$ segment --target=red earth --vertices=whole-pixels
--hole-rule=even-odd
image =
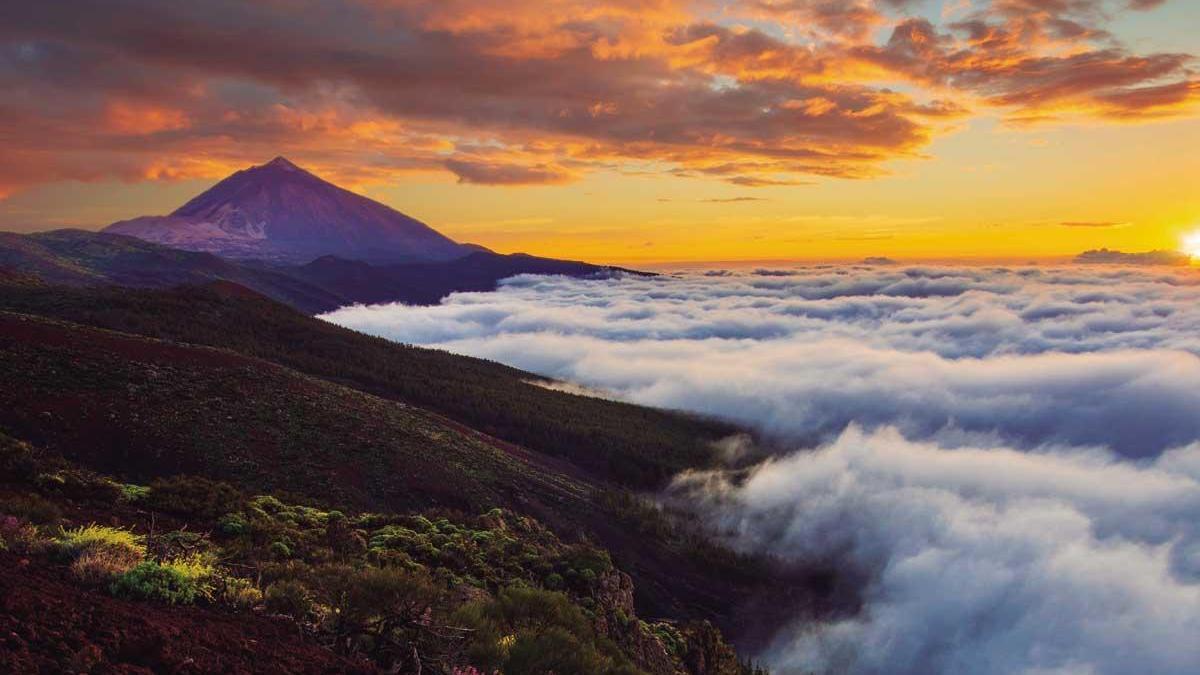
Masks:
[[[7,673],[352,673],[378,672],[369,665],[344,659],[302,634],[290,622],[250,613],[222,612],[199,607],[176,607],[117,599],[98,589],[86,588],[70,577],[68,569],[0,552],[0,672]]]

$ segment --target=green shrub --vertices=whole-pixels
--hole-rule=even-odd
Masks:
[[[269,551],[272,558],[280,560],[285,560],[292,557],[292,549],[285,541],[276,541],[271,544]]]
[[[110,582],[115,578],[129,571],[142,561],[142,554],[127,548],[95,547],[84,551],[71,563],[71,571],[75,577],[87,584],[101,584]]]
[[[85,552],[100,549],[105,549],[122,552],[139,559],[147,553],[144,538],[128,530],[91,524],[63,532],[56,542],[61,556],[72,561]]]
[[[313,609],[313,597],[309,590],[300,582],[292,580],[283,580],[269,585],[264,594],[264,602],[268,610],[274,613],[290,616],[297,620],[301,620],[311,614]]]
[[[62,511],[56,504],[36,494],[27,494],[0,500],[0,513],[9,514],[23,518],[37,525],[54,525],[62,519]]]
[[[611,641],[596,635],[586,615],[565,594],[520,586],[513,586],[503,590],[493,599],[468,605],[457,611],[452,621],[471,630],[471,638],[466,651],[471,663],[489,672],[496,670],[506,673],[600,673],[612,675],[638,672]]]
[[[194,476],[176,476],[171,478],[154,480],[145,501],[152,508],[185,516],[212,519],[228,511],[230,504],[239,502],[241,497],[237,489],[227,483]]]
[[[136,503],[145,499],[150,494],[150,488],[146,486],[142,486],[134,484],[119,484],[120,494],[120,501],[127,503]]]
[[[217,528],[220,533],[228,537],[239,537],[248,533],[250,529],[250,525],[241,513],[227,513],[219,519]]]
[[[172,604],[190,604],[199,599],[211,600],[217,572],[208,558],[199,553],[162,562],[143,562],[117,577],[110,589],[118,596],[160,601]]]
[[[218,595],[219,601],[226,605],[240,609],[248,609],[257,605],[263,601],[263,594],[251,581],[235,577],[225,577]]]
[[[392,568],[354,568],[343,565],[327,565],[316,571],[325,600],[343,623],[359,628],[379,617],[388,618],[390,623],[399,626],[420,621],[432,607],[438,603],[442,594],[426,572]]]
[[[164,557],[172,557],[180,555],[193,555],[207,545],[207,535],[180,529],[166,532],[156,537],[153,543],[156,550]]]
[[[663,622],[656,622],[645,627],[664,645],[669,654],[682,659],[686,655],[687,647],[687,642],[685,638],[675,626],[669,623]]]
[[[250,507],[261,512],[265,515],[272,515],[280,513],[286,510],[286,506],[279,500],[272,496],[267,495],[255,497],[250,503]]]
[[[192,604],[198,595],[197,583],[178,568],[148,561],[143,562],[116,578],[110,587],[111,592],[116,596],[136,599],[160,601],[170,604]]]
[[[37,489],[44,493],[64,496],[89,501],[95,501],[110,504],[118,502],[121,494],[120,486],[112,481],[89,472],[75,468],[59,467],[58,470],[38,474],[33,481]]]

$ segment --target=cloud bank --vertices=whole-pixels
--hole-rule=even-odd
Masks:
[[[686,273],[667,277],[582,280],[545,277],[510,278],[497,293],[456,294],[437,307],[345,307],[326,319],[384,337],[491,358],[641,403],[731,417],[800,450],[768,461],[737,483],[721,472],[681,476],[673,494],[689,499],[733,545],[796,560],[836,560],[868,578],[861,615],[782,628],[766,659],[780,672],[919,673],[1194,673],[1200,654],[1192,640],[1200,619],[1200,420],[1200,276],[1190,270],[1097,266],[1020,268],[824,266]]]
[[[766,657],[778,673],[1005,674],[1014,673],[1189,673],[1200,663],[1200,644],[1191,638],[1200,627],[1200,545],[1195,524],[1200,508],[1200,444],[1173,451],[1153,463],[1132,466],[1102,455],[1048,450],[1035,454],[991,446],[956,449],[907,441],[892,429],[868,435],[852,428],[827,447],[766,463],[737,488],[720,474],[682,477],[677,488],[699,498],[712,519],[737,545],[797,560],[838,558],[842,564],[856,566],[870,578],[863,614],[818,625],[797,625],[781,631]]]

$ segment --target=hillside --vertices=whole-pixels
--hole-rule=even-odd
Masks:
[[[272,161],[234,173],[167,216],[150,216],[114,223],[105,231],[137,237],[174,248],[212,253],[229,258],[267,260],[283,263],[302,264],[324,255],[383,262],[451,260],[470,253],[472,249],[452,241],[421,222],[380,203],[341,188],[323,180],[280,156]]]
[[[392,342],[362,334],[303,315],[266,298],[229,286],[208,286],[159,291],[98,288],[14,288],[0,294],[0,309],[52,316],[71,321],[163,339],[224,348],[263,359],[315,376],[441,413],[462,424],[513,443],[568,460],[598,476],[645,488],[656,487],[682,469],[711,465],[718,458],[711,443],[740,431],[730,424],[686,415],[550,390],[530,383],[543,378],[501,364]]]
[[[87,470],[51,452],[0,434],[0,663],[2,672],[99,672],[480,673],[501,669],[513,675],[550,672],[673,675],[751,675],[715,630],[705,623],[648,622],[637,618],[629,580],[603,550],[585,542],[564,542],[534,519],[496,508],[470,515],[432,510],[370,512],[322,509],[266,495],[251,496],[230,485],[185,475],[136,485]]]
[[[252,490],[296,493],[311,501],[363,508],[408,508],[440,506],[468,510],[519,505],[532,512],[564,508],[565,500],[581,498],[582,487],[538,465],[533,455],[511,452],[399,402],[386,400],[228,351],[165,342],[34,317],[0,313],[0,359],[8,365],[0,379],[0,425],[96,469],[138,482],[175,474],[195,474],[214,479],[232,478]]]
[[[182,284],[195,284],[218,280],[235,282],[306,312],[321,312],[345,304],[346,299],[280,272],[237,264],[207,253],[198,253],[169,248],[128,236],[76,230],[59,230],[25,235],[0,231],[0,271],[5,276],[37,277],[47,283],[74,286],[115,285],[136,288],[167,288]]]
[[[185,472],[231,482],[250,491],[272,490],[310,503],[393,509],[425,508],[435,505],[469,511],[499,506],[539,518],[561,535],[586,536],[606,547],[635,581],[637,609],[649,616],[711,619],[751,648],[797,604],[817,613],[830,610],[840,590],[835,574],[818,566],[791,570],[766,560],[743,558],[710,543],[685,519],[658,511],[624,490],[656,486],[679,469],[712,465],[717,460],[711,442],[738,430],[723,423],[554,391],[528,383],[536,376],[494,363],[391,343],[326,324],[230,284],[168,291],[17,285],[0,288],[0,307],[11,311],[0,324],[0,359],[15,366],[3,374],[0,422],[19,436],[134,482]]]

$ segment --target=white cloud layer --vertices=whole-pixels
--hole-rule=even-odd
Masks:
[[[699,499],[718,526],[739,546],[799,560],[837,558],[871,578],[862,614],[818,625],[797,625],[781,631],[766,658],[778,672],[923,674],[934,673],[1010,674],[1015,673],[1193,673],[1200,662],[1200,643],[1193,638],[1200,629],[1200,554],[1195,523],[1200,511],[1200,445],[1170,452],[1150,465],[1131,465],[1102,455],[1055,452],[1030,453],[995,447],[948,449],[904,440],[894,429],[865,434],[853,428],[819,451],[794,454],[759,466],[747,482],[735,487],[717,473],[681,477],[678,488]]]
[[[734,487],[720,473],[682,477],[678,488],[693,497],[736,545],[799,560],[840,557],[870,578],[861,615],[824,624],[785,627],[768,657],[778,672],[919,673],[1180,673],[1200,671],[1200,536],[1200,351],[1200,277],[1195,272],[1116,268],[803,268],[599,280],[518,276],[495,293],[454,295],[437,307],[350,307],[326,316],[330,321],[390,338],[490,358],[643,403],[716,414],[742,422],[806,450],[758,466],[751,479]]]

